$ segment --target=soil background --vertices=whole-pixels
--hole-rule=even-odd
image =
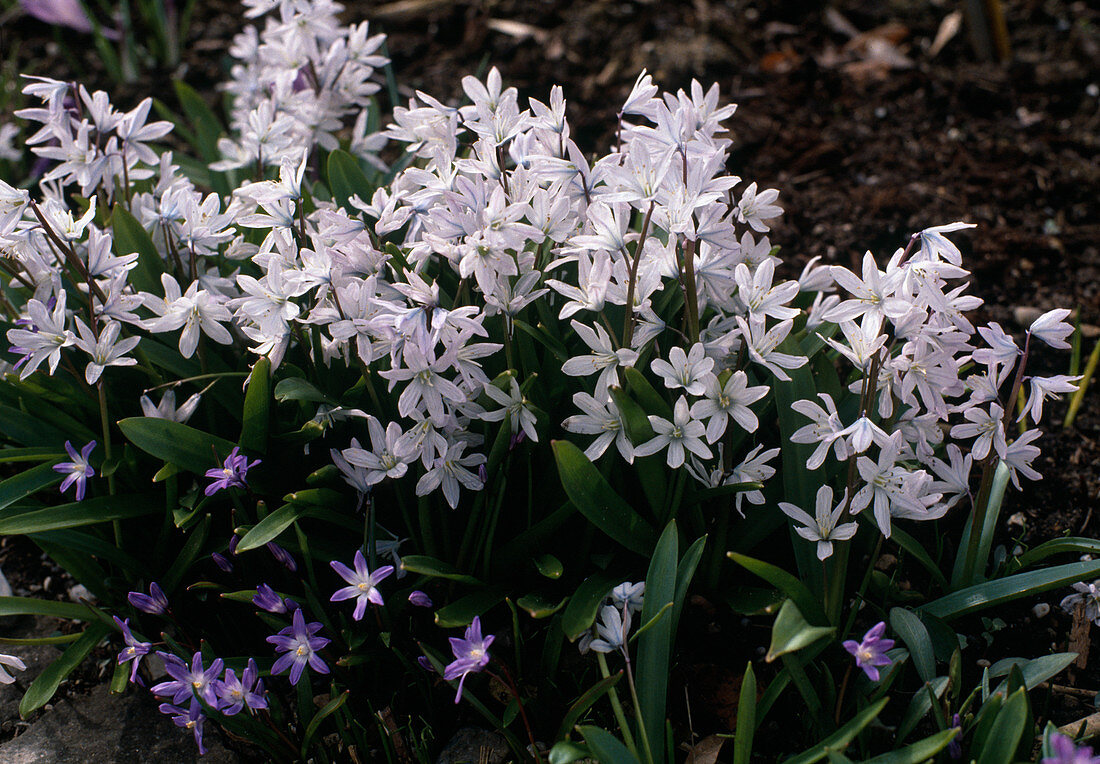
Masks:
[[[982,62],[971,47],[965,25],[946,41],[937,41],[950,27],[959,4],[944,0],[864,2],[665,0],[404,0],[386,3],[348,2],[346,20],[370,19],[374,30],[385,32],[402,98],[419,88],[445,101],[461,101],[460,78],[495,65],[523,95],[547,100],[551,84],[563,85],[574,137],[585,151],[596,151],[613,140],[617,111],[642,67],[666,90],[719,83],[722,101],[741,104],[731,123],[731,172],[778,190],[786,213],[770,235],[794,274],[810,256],[853,268],[868,249],[884,260],[916,230],[961,219],[979,227],[955,235],[974,274],[971,292],[987,300],[974,322],[996,321],[1017,336],[1036,313],[1058,307],[1076,308],[1085,331],[1082,366],[1100,334],[1100,5],[1062,0],[1013,0],[1003,3],[1013,52],[1008,63]],[[79,80],[114,93],[115,104],[127,108],[149,93],[167,93],[167,79],[178,76],[209,96],[228,70],[227,45],[245,21],[234,2],[197,0],[181,67],[173,72],[146,69],[131,86],[108,81],[86,36],[51,29],[13,9],[0,15],[0,52],[9,89],[0,98],[0,109],[11,100],[12,72],[23,71]],[[1097,536],[1100,524],[1100,428],[1100,385],[1092,385],[1073,427],[1064,430],[1065,400],[1050,407],[1037,468],[1046,478],[1009,495],[999,544],[1029,546],[1063,535]],[[1065,649],[1070,618],[1058,610],[1036,619],[1032,600],[998,613],[1006,628],[972,625],[979,647],[967,653],[970,662]],[[43,581],[34,555],[10,543],[0,550],[0,563],[23,591]],[[1049,712],[1061,724],[1092,712],[1090,697],[1057,697]],[[1067,355],[1039,349],[1032,362],[1035,373],[1067,373]],[[1069,679],[1083,687],[1100,689],[1100,673],[1093,666]],[[1052,592],[1040,599],[1054,605],[1066,592]]]

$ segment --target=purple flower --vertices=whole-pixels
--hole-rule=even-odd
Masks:
[[[376,586],[393,572],[393,566],[384,566],[370,572],[361,549],[354,554],[354,571],[338,561],[331,561],[330,566],[350,585],[337,590],[329,600],[334,602],[356,598],[353,620],[362,620],[368,602],[380,606],[384,604],[382,596]]]
[[[172,721],[179,727],[192,730],[200,755],[204,755],[206,751],[203,741],[203,725],[205,718],[200,705],[197,700],[193,699],[187,711],[177,705],[172,705],[165,703],[159,706],[160,713],[173,716]]]
[[[433,606],[433,602],[429,596],[424,591],[416,590],[409,594],[408,600],[410,604],[419,607],[429,608]]]
[[[1041,764],[1100,764],[1100,756],[1094,756],[1092,747],[1086,746],[1077,747],[1071,737],[1057,733],[1051,735],[1050,742],[1054,755],[1053,757],[1045,757],[1041,759]]]
[[[962,724],[960,715],[956,713],[952,718],[952,728],[958,731],[948,744],[947,749],[949,757],[953,760],[958,760],[962,755],[961,739],[962,735]]]
[[[460,679],[455,701],[456,704],[460,702],[465,678],[470,673],[480,672],[489,663],[490,657],[487,650],[495,638],[492,634],[483,638],[479,617],[475,616],[466,631],[463,639],[453,637],[449,639],[455,660],[446,666],[443,673],[443,678],[448,681]]]
[[[219,658],[214,660],[210,667],[204,670],[201,651],[194,653],[190,668],[179,658],[172,654],[158,651],[158,655],[164,660],[165,670],[172,679],[154,686],[150,689],[156,696],[172,698],[172,704],[179,705],[190,698],[201,697],[208,705],[215,706],[217,701],[213,683],[223,670],[223,661]]]
[[[289,598],[283,598],[271,587],[266,584],[260,584],[257,588],[257,594],[253,597],[252,602],[258,607],[268,612],[275,613],[287,613],[297,609],[298,604]]]
[[[421,655],[416,658],[418,664],[422,668],[430,673],[435,673],[435,669],[429,658],[423,655]]]
[[[316,652],[329,643],[329,639],[314,635],[322,628],[322,624],[316,622],[306,623],[301,608],[294,611],[292,625],[281,630],[278,634],[267,637],[266,641],[275,645],[276,651],[284,653],[273,664],[271,674],[279,674],[290,668],[290,680],[293,685],[297,684],[307,663],[312,668],[319,673],[328,674],[329,669]]]
[[[149,653],[152,647],[151,643],[138,641],[132,634],[129,625],[129,618],[123,620],[114,615],[114,620],[122,633],[126,646],[118,655],[118,665],[132,660],[130,682],[142,684],[137,675],[141,658]]]
[[[220,490],[232,487],[247,487],[246,477],[248,470],[260,464],[263,460],[257,460],[249,464],[247,457],[238,453],[240,448],[235,446],[225,460],[221,468],[212,468],[205,473],[206,477],[215,479],[205,490],[205,495],[210,496]]]
[[[224,679],[215,682],[215,692],[218,698],[218,710],[226,716],[234,716],[246,707],[251,711],[266,709],[268,704],[264,696],[265,690],[254,659],[250,658],[240,680],[232,669],[226,669]]]
[[[83,33],[91,33],[93,29],[92,21],[78,0],[20,0],[20,4],[26,13],[39,20],[52,25],[68,27]],[[117,39],[117,33],[113,30],[103,30],[112,34],[104,34],[110,39]]]
[[[857,667],[861,668],[871,681],[878,681],[880,677],[878,668],[891,665],[892,661],[885,655],[886,651],[892,648],[895,644],[893,640],[882,638],[885,631],[885,622],[880,622],[867,631],[860,643],[850,640],[843,642],[844,648],[855,657]]]
[[[156,582],[151,582],[148,595],[132,591],[128,593],[127,598],[130,603],[139,610],[148,614],[159,615],[165,614],[168,610],[169,604],[165,594]]]
[[[275,559],[292,573],[297,571],[297,565],[292,555],[286,550],[273,542],[269,542],[265,545]]]
[[[84,446],[78,455],[70,441],[66,441],[65,447],[72,461],[59,463],[53,466],[54,471],[67,475],[61,485],[60,490],[63,493],[75,483],[76,487],[75,497],[77,501],[82,501],[85,494],[87,479],[95,474],[94,470],[89,463],[90,452],[96,447],[96,441],[92,440]]]
[[[211,558],[216,565],[225,573],[231,573],[233,570],[233,566],[229,559],[217,552],[211,553]]]

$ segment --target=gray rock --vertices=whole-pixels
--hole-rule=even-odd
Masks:
[[[173,725],[169,718],[159,713],[156,703],[147,693],[133,689],[121,696],[109,695],[106,685],[99,685],[89,695],[59,700],[21,735],[0,747],[0,760],[6,764],[145,764],[149,762],[164,764],[236,764],[241,760],[220,743],[214,728],[208,728],[206,739],[208,754],[200,758],[191,736]]]
[[[510,756],[510,750],[504,737],[496,732],[471,727],[467,727],[457,731],[437,760],[437,764],[504,764]],[[0,748],[0,754],[4,753]]]

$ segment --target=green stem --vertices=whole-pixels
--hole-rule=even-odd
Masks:
[[[647,733],[645,724],[641,714],[641,706],[637,694],[629,655],[624,646],[622,651],[624,656],[627,676],[639,732],[646,755],[649,764],[655,764],[655,761]]]
[[[654,202],[651,202],[644,217],[639,238],[630,270],[626,300],[623,339],[623,347],[630,348],[631,346],[634,328],[634,295],[636,286],[637,272],[647,236],[651,217],[654,207]]]
[[[625,744],[632,754],[637,758],[638,754],[634,740],[615,686],[611,686],[608,692],[608,697]],[[602,678],[607,679],[610,675],[605,655],[597,652],[596,655]]]
[[[110,467],[110,463],[112,459],[112,447],[108,408],[104,386],[101,378],[97,385],[102,433],[104,442],[105,460],[104,464]],[[116,519],[111,522],[116,546],[122,549],[122,533],[120,520]],[[115,482],[113,472],[107,476],[109,494],[113,496],[115,492]]]

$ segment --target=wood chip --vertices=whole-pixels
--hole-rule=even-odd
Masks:
[[[1085,615],[1086,608],[1085,601],[1080,601],[1075,608],[1073,615],[1073,622],[1070,632],[1068,651],[1075,652],[1079,655],[1072,665],[1082,670],[1087,666],[1090,643],[1090,632],[1091,622]]]
[[[947,14],[941,22],[934,39],[929,49],[929,54],[930,58],[936,57],[942,50],[957,34],[962,25],[963,13],[960,9]]]
[[[493,30],[517,39],[517,40],[532,39],[543,45],[549,37],[546,31],[525,23],[508,19],[490,19],[487,23],[488,27]]]

